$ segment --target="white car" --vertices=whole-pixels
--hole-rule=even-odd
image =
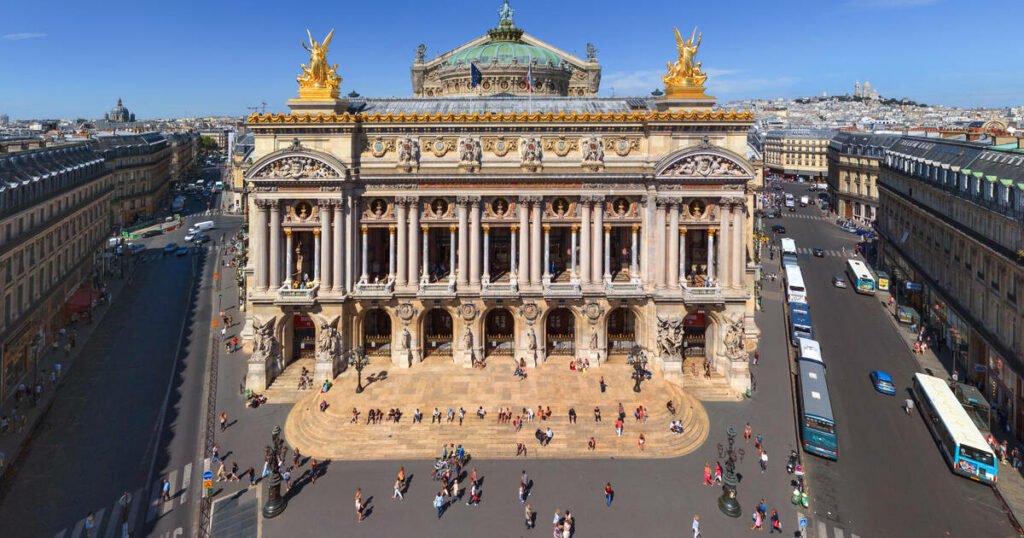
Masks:
[[[199,233],[198,231],[188,231],[184,237],[184,241],[189,242],[193,241],[195,238]]]

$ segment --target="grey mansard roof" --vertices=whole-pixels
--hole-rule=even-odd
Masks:
[[[985,149],[986,145],[968,142],[943,139],[903,136],[889,148],[891,152],[906,156],[918,158],[940,164],[945,164],[950,166],[971,168],[971,164],[978,155]]]
[[[617,113],[637,111],[648,112],[655,109],[647,98],[613,97],[606,98],[596,97],[537,97],[533,98],[505,95],[482,97],[388,98],[361,98],[350,101],[349,112],[374,114],[379,113],[383,115],[404,113],[433,114],[513,113],[534,112],[549,113]]]

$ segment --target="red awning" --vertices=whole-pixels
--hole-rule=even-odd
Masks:
[[[69,301],[65,304],[65,311],[67,315],[90,310],[93,303],[98,300],[101,294],[98,290],[82,288],[76,291]]]

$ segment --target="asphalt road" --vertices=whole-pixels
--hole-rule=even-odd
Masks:
[[[838,463],[805,454],[811,508],[817,517],[854,529],[863,536],[1014,536],[992,489],[951,473],[918,413],[908,417],[901,407],[912,375],[919,370],[916,360],[894,327],[878,298],[831,286],[831,277],[844,273],[845,257],[837,256],[816,257],[800,253],[800,265],[807,288],[815,338],[820,342],[839,436],[840,452]],[[769,226],[778,223],[787,227],[786,236],[794,239],[799,250],[816,248],[838,251],[845,246],[849,255],[859,236],[843,231],[826,220],[806,218],[823,214],[813,205],[765,222]],[[894,379],[898,390],[896,397],[875,392],[867,377],[872,369],[887,371]],[[806,184],[788,184],[785,189],[797,196],[808,193]]]

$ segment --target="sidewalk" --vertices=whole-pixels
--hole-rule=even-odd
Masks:
[[[1020,522],[1024,520],[1024,476],[1019,469],[1014,469],[1009,462],[999,466],[999,479],[995,488],[996,494],[1010,512],[1008,516],[1012,525],[1022,532]],[[944,346],[942,350],[936,353],[933,346],[929,346],[925,352],[915,355],[923,372],[929,375],[950,380],[954,364],[954,360],[949,348]],[[912,353],[917,335],[897,320],[888,305],[890,294],[879,290],[876,295],[879,299],[886,316],[895,326],[898,332]],[[1004,430],[997,427],[991,432],[1000,444],[1004,439],[1008,441],[1008,452],[1016,445],[1024,453],[1024,446]]]
[[[38,381],[44,386],[39,399],[34,405],[28,397],[19,402],[15,400],[15,389],[0,405],[0,416],[10,418],[10,426],[6,433],[0,433],[0,479],[4,476],[9,469],[16,464],[34,431],[50,408],[70,369],[78,360],[84,345],[102,321],[110,307],[110,301],[120,296],[128,277],[127,273],[125,279],[110,278],[101,280],[106,282],[108,297],[107,301],[100,304],[94,309],[91,323],[80,321],[65,327],[70,331],[73,327],[77,332],[75,343],[69,353],[65,353],[64,346],[69,340],[69,336],[61,337],[57,331],[47,335],[44,347],[38,354]],[[24,383],[27,389],[34,392],[33,371],[29,371],[17,383],[11,384],[14,389],[19,383]],[[50,373],[55,371],[57,363],[61,365],[60,374],[56,380],[56,385],[50,381]],[[19,431],[19,424],[25,416],[25,427]],[[52,348],[55,337],[58,343],[58,348]]]

